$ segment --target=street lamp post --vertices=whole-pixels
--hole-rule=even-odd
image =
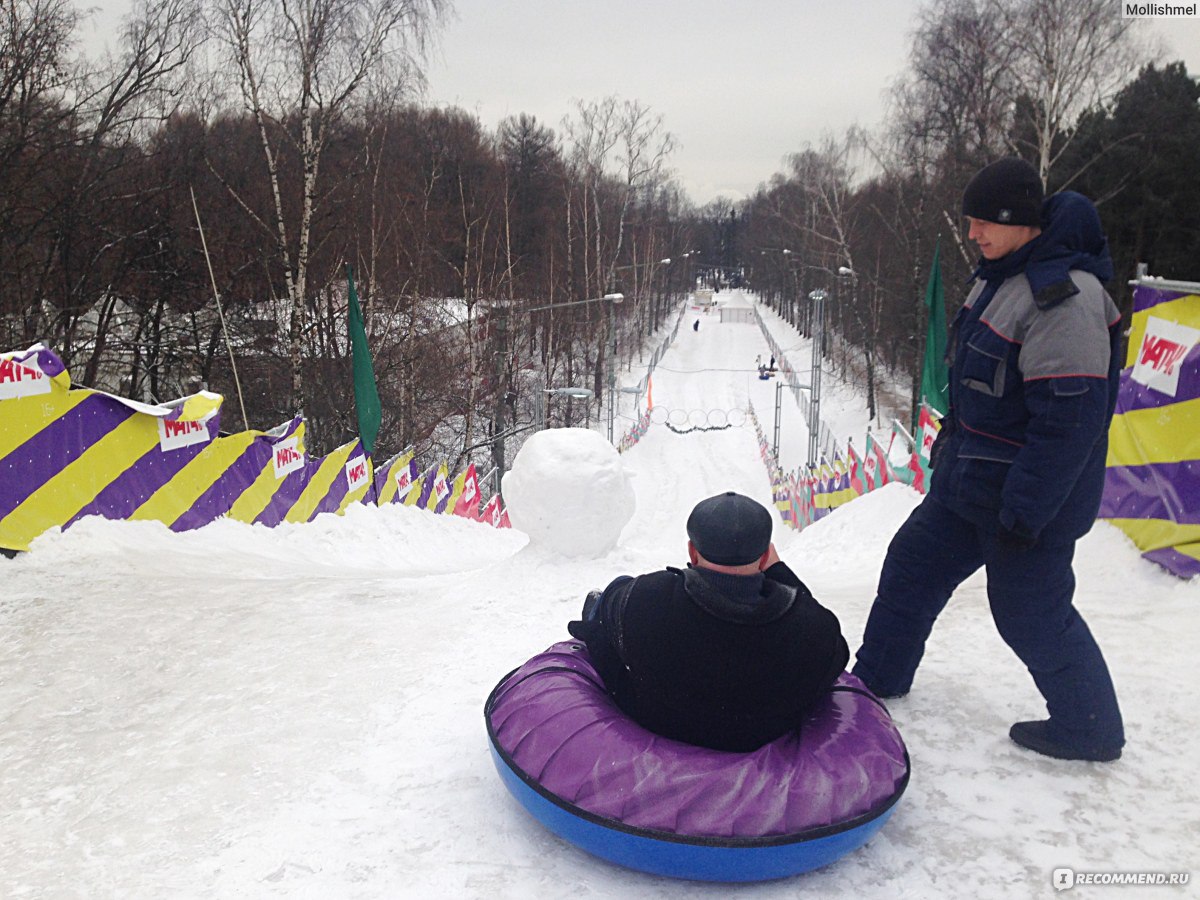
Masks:
[[[820,417],[821,375],[822,368],[821,347],[824,336],[824,302],[827,294],[822,288],[809,293],[809,297],[813,302],[813,319],[812,356],[810,380],[810,412],[809,421],[808,466],[815,466],[818,457],[819,447]]]
[[[588,388],[569,386],[567,387],[544,388],[542,394],[552,397],[566,397],[568,401],[568,415],[567,424],[570,425],[570,410],[569,401],[573,399],[588,400],[593,397],[593,391]],[[538,430],[546,430],[546,410],[543,399],[539,417],[540,426]]]
[[[667,257],[658,261],[658,265],[665,267],[665,275],[659,281],[660,288],[656,294],[652,281],[649,286],[649,315],[645,320],[645,334],[648,336],[656,330],[658,323],[658,307],[663,298],[664,291],[669,295],[671,280],[673,258]]]
[[[615,305],[624,301],[624,296],[620,293],[605,294],[602,299],[609,302],[609,322],[608,335],[609,339],[608,368],[608,439],[610,444],[614,443],[615,410],[616,394],[615,386],[616,382],[616,346]]]
[[[614,437],[615,411],[615,389],[616,373],[615,360],[616,350],[615,305],[624,302],[624,294],[615,292],[606,294],[601,297],[535,307],[523,310],[524,314],[598,302],[608,302],[608,359],[607,363],[608,387],[608,438],[611,444]]]
[[[835,326],[844,339],[847,328],[846,321],[847,311],[853,312],[857,299],[857,274],[852,268],[843,265],[838,267],[837,274],[839,278],[848,280],[850,285],[850,294],[848,304],[842,290],[839,290],[837,309],[837,321]]]
[[[809,321],[808,331],[812,342],[812,357],[809,389],[810,399],[808,410],[809,439],[808,452],[808,464],[813,467],[819,458],[820,442],[820,411],[822,359],[826,351],[827,330],[826,325],[826,301],[829,295],[825,289],[819,288],[807,294],[812,303],[803,311]],[[780,298],[778,311],[795,326],[796,318],[790,297],[788,278],[790,274],[796,295],[803,296],[802,273],[810,270],[824,272],[828,276],[851,279],[852,289],[857,288],[857,275],[851,267],[840,265],[836,271],[825,266],[813,265],[802,262],[790,248],[764,248],[759,251],[761,256],[766,257],[768,253],[780,253],[784,261],[784,269],[780,283]],[[784,308],[789,310],[791,317],[783,313]]]
[[[624,265],[613,265],[610,270],[610,286],[614,287],[618,284],[631,286],[635,303],[636,316],[639,328],[643,327],[646,335],[651,334],[658,326],[658,310],[660,298],[656,298],[654,284],[660,269],[666,269],[666,278],[659,278],[660,287],[658,294],[662,293],[661,285],[665,282],[669,293],[672,257],[657,259],[651,259]],[[623,278],[617,279],[618,272],[631,272],[631,282],[626,283]],[[648,306],[649,316],[644,315]]]
[[[789,248],[766,248],[759,251],[760,256],[767,257],[769,253],[780,253],[783,258],[781,266],[771,265],[772,274],[776,270],[780,273],[777,283],[772,276],[767,299],[768,305],[779,315],[794,326],[795,293],[798,288],[798,281],[795,268],[803,266],[795,261],[793,251]]]
[[[504,397],[500,387],[504,382],[504,350],[507,345],[507,333],[511,311],[501,307],[496,323],[497,345],[497,406],[493,418],[493,459],[501,479],[506,469],[503,440],[506,435],[503,425],[503,407]],[[612,305],[623,301],[624,295],[617,293],[610,293],[601,297],[540,306],[518,310],[520,315],[600,302],[608,302],[610,307],[609,324],[609,340],[610,354],[609,365],[610,399],[609,438],[611,443],[613,428],[613,420],[611,408],[612,396],[612,386],[616,379],[611,353],[615,351],[615,334]]]

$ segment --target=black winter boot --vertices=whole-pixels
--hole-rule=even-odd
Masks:
[[[1106,746],[1078,739],[1055,728],[1049,720],[1018,722],[1011,727],[1009,734],[1011,739],[1020,746],[1053,758],[1065,760],[1080,760],[1102,762],[1115,761],[1121,757],[1121,746]]]

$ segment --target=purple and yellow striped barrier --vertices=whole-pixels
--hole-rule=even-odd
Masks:
[[[1127,533],[1146,557],[1180,577],[1200,576],[1200,285],[1142,283],[1136,288],[1128,351],[1109,439],[1105,489],[1100,514]]]
[[[440,512],[450,492],[448,470],[445,463],[436,463],[412,483],[408,493],[402,502],[406,505],[437,512]]]
[[[31,540],[53,527],[66,527],[86,516],[163,522],[175,531],[194,529],[221,517],[272,526],[282,522],[306,522],[322,512],[341,512],[351,503],[362,502],[373,479],[371,463],[356,440],[317,460],[308,460],[304,445],[304,423],[299,417],[268,432],[248,431],[222,437],[218,434],[222,396],[205,392],[162,405],[145,404],[89,389],[71,389],[69,375],[56,354],[39,345],[26,351],[0,354],[0,549],[27,550]]]
[[[376,470],[375,494],[377,505],[381,506],[392,503],[402,503],[406,498],[413,483],[418,478],[418,470],[413,451],[407,450],[390,459],[381,467]]]

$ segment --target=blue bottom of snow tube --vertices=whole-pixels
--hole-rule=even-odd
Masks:
[[[610,820],[602,824],[576,808],[568,810],[546,796],[516,773],[491,743],[492,758],[507,789],[545,828],[589,853],[628,868],[681,879],[720,882],[754,882],[789,877],[824,866],[863,845],[882,828],[896,808],[894,804],[859,823],[843,823],[826,836],[814,837],[807,833],[803,839],[774,841],[768,837],[743,846],[729,846],[714,840],[675,838],[617,826]]]
[[[884,826],[908,784],[910,768],[907,750],[885,706],[848,672],[843,675],[794,730],[748,753],[728,753],[673,741],[647,731],[621,711],[605,689],[582,643],[558,643],[500,680],[484,707],[491,755],[505,787],[538,822],[563,839],[599,857],[630,868],[675,878],[720,882],[749,882],[783,878],[822,867],[863,845]]]

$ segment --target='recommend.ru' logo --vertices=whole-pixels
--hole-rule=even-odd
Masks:
[[[1069,889],[1073,887],[1075,882],[1075,874],[1073,869],[1069,868],[1056,868],[1052,874],[1052,883],[1055,890],[1060,891]]]

